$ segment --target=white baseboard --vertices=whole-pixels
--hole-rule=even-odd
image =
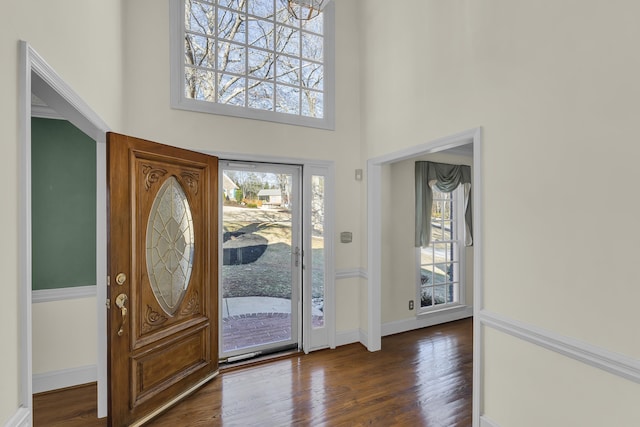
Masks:
[[[368,333],[365,331],[361,329],[359,331],[359,342],[364,346],[368,348]]]
[[[480,427],[500,427],[499,425],[489,418],[483,415],[480,418]]]
[[[31,409],[27,408],[21,406],[11,418],[7,422],[3,427],[31,427]]]
[[[97,381],[97,369],[96,365],[92,365],[81,367],[68,369],[37,374],[33,374],[33,394],[79,385]]]
[[[386,323],[382,325],[382,336],[386,336],[413,330],[453,321],[459,320],[473,316],[473,308],[469,306],[460,306],[419,316],[419,317],[390,322]]]
[[[477,315],[477,319],[483,325],[500,331],[576,360],[634,382],[640,384],[640,360],[580,341],[574,338],[569,337],[522,322],[482,309]]]
[[[31,422],[31,410],[27,408],[20,407],[13,416],[9,419],[5,425],[5,427],[30,427],[32,423]]]
[[[360,341],[360,333],[358,329],[353,330],[336,332],[335,341],[336,339],[336,347],[349,344],[356,343]]]

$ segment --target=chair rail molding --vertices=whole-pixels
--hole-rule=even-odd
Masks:
[[[481,310],[476,316],[482,325],[486,326],[571,358],[591,366],[640,384],[640,360],[586,343],[571,337],[566,336],[485,310]]]

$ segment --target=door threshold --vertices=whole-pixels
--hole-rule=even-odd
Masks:
[[[230,363],[226,362],[220,362],[219,369],[221,373],[228,372],[271,362],[295,357],[304,354],[301,349],[291,349],[283,351],[261,355],[253,358]]]

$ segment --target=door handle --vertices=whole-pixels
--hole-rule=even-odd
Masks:
[[[302,256],[302,252],[300,248],[298,247],[296,247],[294,251],[294,263],[295,267],[298,267],[299,265],[300,257]]]
[[[122,318],[120,327],[117,333],[118,336],[122,336],[124,331],[124,327],[126,320],[128,310],[127,309],[126,305],[128,298],[126,294],[120,294],[116,297],[115,304],[121,310],[121,314]]]

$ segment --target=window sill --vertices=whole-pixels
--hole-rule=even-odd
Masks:
[[[463,304],[451,304],[447,305],[434,308],[424,309],[419,309],[416,315],[418,319],[436,314],[440,314],[471,309],[473,307]]]

